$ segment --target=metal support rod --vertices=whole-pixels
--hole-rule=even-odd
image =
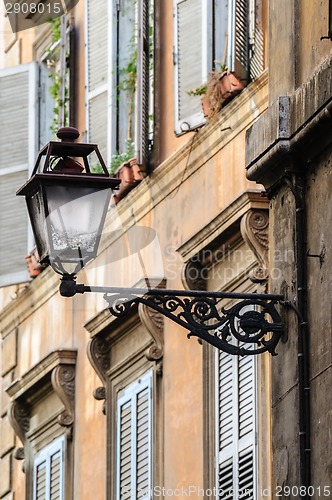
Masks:
[[[195,336],[221,350],[230,354],[239,355],[251,355],[260,354],[267,351],[274,355],[276,346],[283,332],[283,325],[278,312],[274,307],[278,301],[281,305],[285,297],[280,294],[264,294],[250,293],[173,290],[161,289],[88,286],[81,284],[76,284],[72,276],[64,276],[60,286],[60,292],[62,296],[71,297],[78,293],[82,294],[88,292],[103,293],[112,315],[119,317],[124,316],[134,304],[141,303],[153,309],[189,331],[188,337]],[[218,305],[220,299],[228,299],[232,301],[239,301],[227,309]]]
[[[309,343],[307,321],[307,280],[306,257],[307,250],[306,233],[306,220],[304,194],[305,187],[304,180],[298,175],[294,174],[294,179],[284,179],[294,196],[296,211],[296,246],[295,250],[296,254],[296,280],[297,284],[296,305],[298,312],[298,366],[299,388],[299,429],[300,451],[300,473],[301,485],[306,486],[306,493],[311,483],[311,459],[310,416],[310,388],[309,365]],[[308,492],[304,498],[309,498]]]

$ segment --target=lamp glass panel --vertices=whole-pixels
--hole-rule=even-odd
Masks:
[[[47,236],[45,232],[45,219],[46,215],[45,210],[44,200],[42,187],[40,186],[37,192],[36,192],[31,196],[26,198],[27,205],[34,235],[36,245],[41,261],[48,255],[48,245]]]
[[[111,189],[102,189],[94,187],[85,187],[50,185],[45,188],[48,206],[48,216],[45,221],[49,242],[49,255],[51,265],[62,266],[64,272],[76,273],[90,260],[96,257],[98,247],[111,194]]]

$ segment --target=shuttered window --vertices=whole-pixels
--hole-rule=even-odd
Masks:
[[[205,0],[173,0],[174,12],[174,51],[173,55],[175,86],[175,134],[181,134],[204,123],[204,119],[201,108],[200,96],[189,96],[187,92],[198,87],[207,80],[208,74],[212,67],[212,23],[211,10],[212,2]]]
[[[217,425],[216,434],[216,462],[217,466],[216,475],[217,487],[219,491],[219,499],[235,499],[239,498],[256,499],[256,472],[255,459],[256,455],[255,444],[256,429],[255,422],[255,387],[256,383],[255,366],[255,360],[254,356],[239,357],[230,355],[221,351],[216,353],[216,364],[217,410],[216,421]]]
[[[126,153],[130,148],[133,156],[135,154],[140,164],[147,163],[151,108],[151,94],[150,75],[153,58],[152,49],[152,0],[87,0],[86,14],[87,26],[87,72],[86,76],[87,94],[87,120],[88,140],[93,143],[97,143],[104,158],[109,166],[113,154]]]
[[[148,499],[150,496],[152,485],[152,373],[149,373],[122,391],[119,395],[117,405],[117,499],[122,500],[134,498]]]
[[[55,441],[50,445],[41,450],[37,455],[34,462],[33,500],[64,500],[64,452],[65,442],[63,437]]]
[[[108,120],[108,111],[110,95],[109,88],[109,29],[110,3],[106,0],[87,0],[86,5],[86,58],[87,62],[86,85],[87,107],[87,119],[88,141],[92,143],[97,143],[102,154],[105,160],[108,160],[109,138],[108,129],[109,125]]]
[[[226,64],[230,71],[234,71],[240,80],[247,82],[259,76],[264,68],[264,58],[262,10],[262,0],[173,0],[174,18],[174,43],[175,113],[175,133],[179,135],[204,123],[204,119],[201,107],[200,96],[189,96],[187,92],[196,89],[206,82],[213,67],[217,69]]]
[[[0,229],[1,233],[0,244],[0,286],[27,281],[28,275],[26,268],[25,256],[32,247],[32,240],[28,241],[29,237],[27,212],[24,199],[15,195],[16,191],[27,179],[33,167],[37,151],[36,145],[37,125],[37,89],[38,65],[32,64],[22,65],[6,69],[0,71],[0,123],[6,125],[1,127],[0,142]]]
[[[262,0],[218,0],[222,2],[221,10],[226,11],[228,17],[226,35],[227,42],[226,51],[227,55],[225,61],[231,71],[234,71],[241,80],[248,82],[256,78],[261,74],[264,68],[264,43],[262,12]]]

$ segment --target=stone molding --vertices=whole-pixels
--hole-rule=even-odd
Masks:
[[[298,88],[290,96],[280,96],[246,132],[246,160],[247,178],[262,184],[268,189],[275,185],[278,181],[290,172],[295,172],[305,168],[307,162],[312,160],[332,142],[330,131],[332,122],[332,83],[331,79],[332,61],[329,57],[317,70],[309,80]]]
[[[75,391],[75,374],[77,350],[64,350],[53,351],[19,379],[14,381],[6,390],[12,401],[8,410],[8,416],[15,433],[24,445],[27,439],[27,434],[30,429],[31,410],[44,396],[48,392],[53,390],[57,395],[66,409],[58,416],[58,423],[62,426],[69,427],[73,425],[74,421]]]
[[[268,253],[269,249],[269,239],[268,235],[269,225],[269,219],[268,210],[250,210],[241,218],[241,233],[243,238],[249,247],[253,252],[259,264],[249,272],[249,278],[255,283],[267,282],[269,275],[268,269],[269,269]]]
[[[129,331],[137,327],[140,323],[144,325],[151,338],[151,343],[144,353],[147,360],[156,363],[156,373],[161,376],[162,372],[163,344],[164,344],[163,336],[164,320],[161,314],[152,310],[143,304],[132,306],[125,318],[116,318],[110,314],[109,310],[104,310],[99,313],[84,326],[93,336],[89,342],[87,348],[87,352],[88,358],[92,366],[101,380],[103,385],[97,388],[93,391],[93,395],[96,400],[104,401],[103,406],[103,413],[106,413],[106,406],[107,390],[109,375],[111,368],[111,351],[113,343],[118,340]],[[163,289],[165,285],[165,280],[159,280],[158,285]],[[143,285],[138,284],[137,288]]]

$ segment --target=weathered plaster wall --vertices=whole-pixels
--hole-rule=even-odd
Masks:
[[[308,317],[310,329],[310,370],[311,392],[311,433],[313,473],[311,482],[316,486],[332,485],[332,463],[330,450],[332,422],[332,397],[330,388],[332,383],[332,308],[331,304],[332,262],[331,250],[332,246],[332,236],[331,232],[332,210],[331,198],[332,188],[332,148],[325,150],[312,164],[307,173],[307,193],[306,197],[307,211],[307,244],[308,252],[312,255],[321,255],[321,257],[308,257],[307,261],[308,275]]]

